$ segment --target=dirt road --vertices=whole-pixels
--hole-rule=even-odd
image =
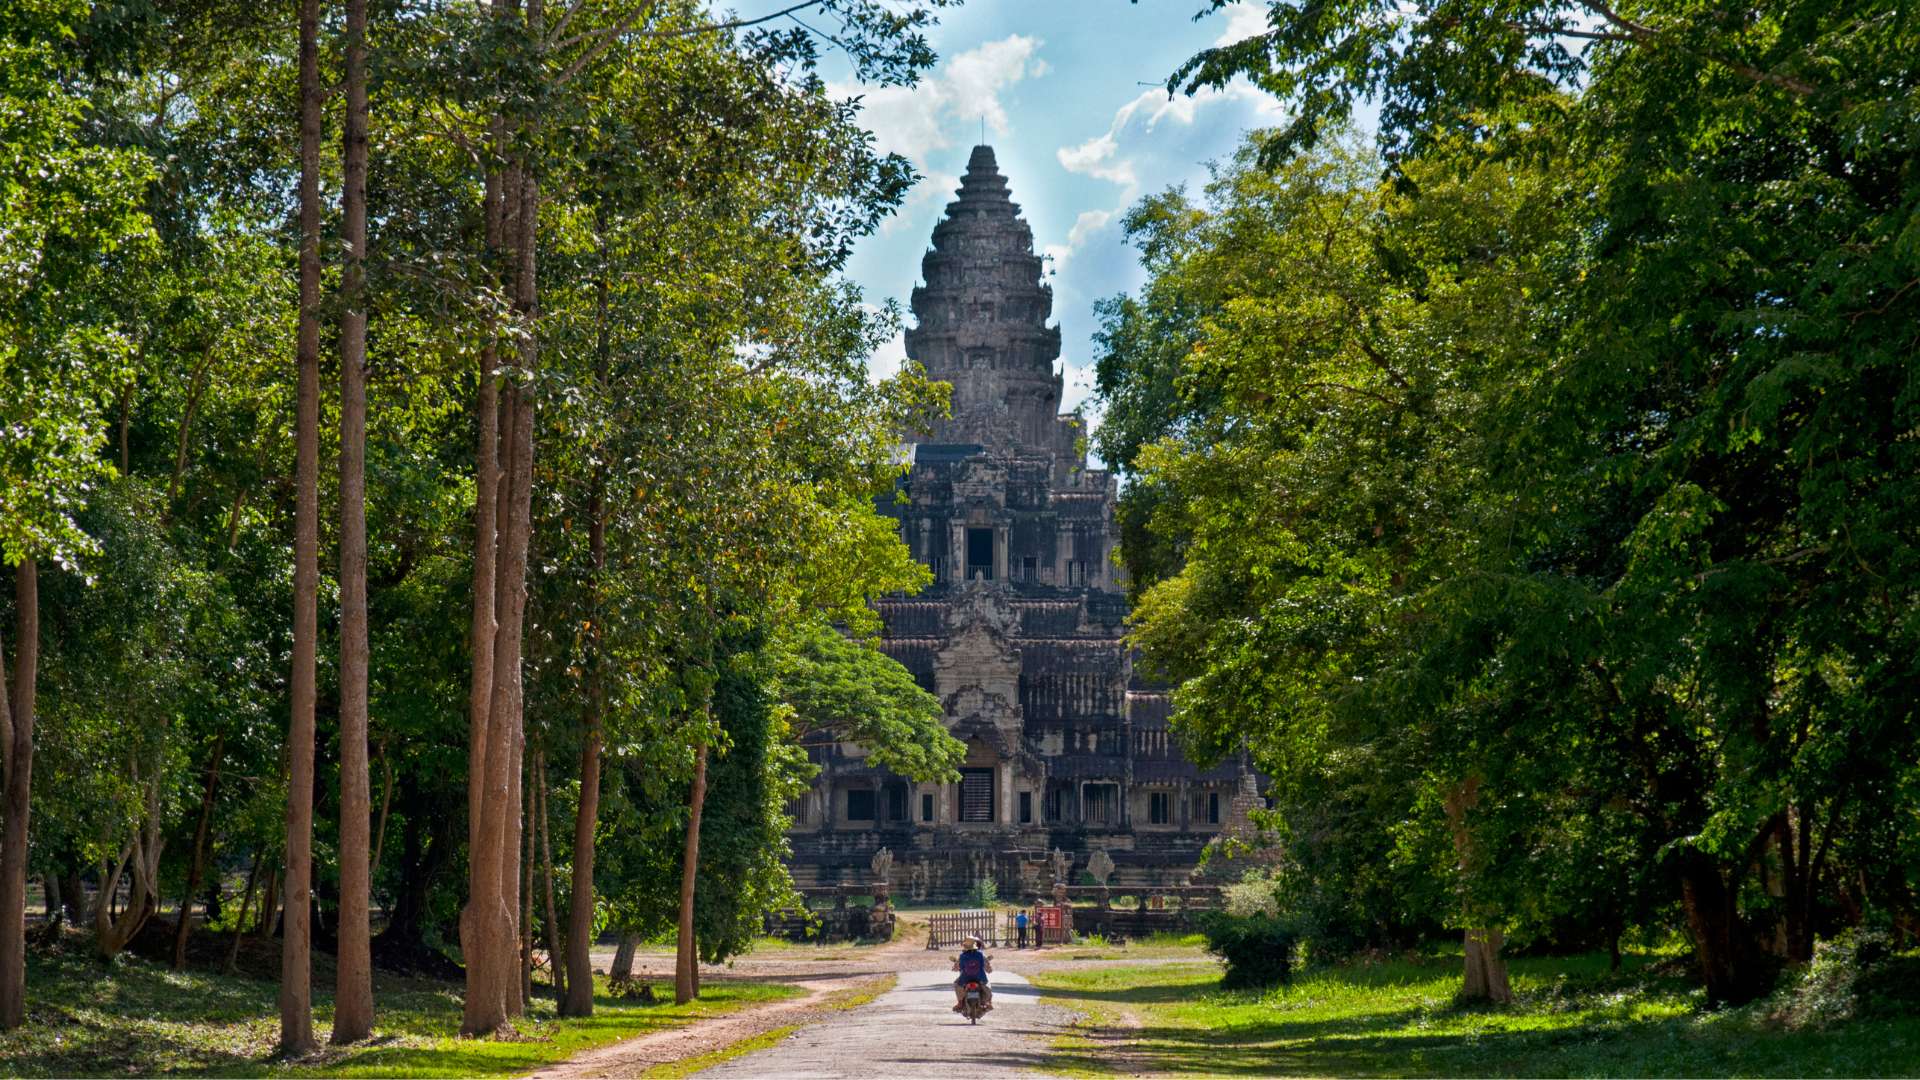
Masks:
[[[941,1074],[971,1077],[1013,1077],[1038,1075],[1050,1045],[1072,1018],[1065,1010],[1040,1002],[1038,994],[1018,973],[995,971],[995,1008],[976,1026],[953,1012],[952,974],[949,970],[920,967],[899,971],[896,989],[867,1004],[805,1027],[772,1048],[746,1055],[696,1075],[713,1078],[765,1078],[891,1077]]]

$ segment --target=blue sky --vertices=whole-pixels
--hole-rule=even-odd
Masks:
[[[1249,36],[1262,28],[1264,4],[1241,3],[1195,21],[1199,0],[969,0],[960,8],[946,11],[930,37],[941,61],[914,89],[876,89],[835,82],[838,92],[864,95],[864,116],[881,149],[905,154],[924,177],[896,217],[858,247],[847,272],[875,302],[891,297],[904,304],[917,281],[922,254],[985,123],[987,136],[1042,253],[1052,255],[1055,320],[1062,326],[1067,409],[1084,402],[1090,391],[1094,300],[1137,287],[1143,279],[1132,249],[1123,243],[1119,218],[1141,196],[1178,183],[1197,189],[1206,181],[1206,162],[1229,155],[1248,128],[1274,125],[1280,114],[1270,98],[1248,86],[1168,100],[1164,80],[1184,59],[1219,40]],[[895,370],[905,352],[898,338],[873,359],[876,374]],[[739,0],[717,5],[750,15],[787,6],[770,0]]]

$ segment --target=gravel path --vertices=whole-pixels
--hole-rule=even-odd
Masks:
[[[976,1027],[954,1012],[950,970],[920,967],[899,971],[897,988],[866,1005],[807,1026],[771,1048],[743,1056],[696,1075],[705,1078],[780,1077],[784,1078],[887,1077],[940,1074],[970,1077],[1014,1077],[1039,1075],[1053,1039],[1065,1030],[1072,1017],[1066,1010],[1040,1002],[1038,992],[1015,972],[994,972],[995,1007]],[[922,952],[920,965],[932,957]]]
[[[583,1054],[533,1073],[532,1080],[582,1080],[639,1076],[651,1068],[706,1054],[785,1026],[809,1023],[841,1015],[830,999],[842,991],[856,991],[870,987],[884,975],[856,974],[801,983],[806,993],[801,997],[752,1008],[618,1042]]]

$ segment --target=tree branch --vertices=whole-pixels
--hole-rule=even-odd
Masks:
[[[1629,40],[1653,44],[1670,44],[1697,58],[1722,65],[1756,83],[1787,90],[1801,97],[1811,96],[1819,87],[1805,80],[1760,69],[1740,61],[1701,52],[1672,41],[1670,33],[1624,18],[1601,0],[1579,0],[1580,6],[1618,28]]]
[[[616,39],[628,33],[643,14],[652,9],[653,4],[643,4],[615,25],[595,31],[580,34],[552,44],[552,49],[556,51],[593,40],[594,46],[568,66],[554,81],[555,86],[564,84],[606,52]],[[669,39],[743,28],[776,20],[823,4],[826,0],[805,0],[764,16],[734,19],[730,21],[646,32],[640,36],[651,39]]]

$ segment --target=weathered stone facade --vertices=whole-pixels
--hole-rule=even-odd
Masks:
[[[1030,236],[988,146],[975,147],[957,197],[936,230],[910,303],[918,325],[906,335],[908,355],[953,387],[952,417],[916,445],[902,504],[888,499],[882,508],[900,520],[904,540],[937,580],[917,597],[882,600],[883,647],[942,700],[951,732],[969,746],[960,784],[914,784],[866,763],[861,748],[843,743],[814,755],[823,773],[796,809],[794,874],[801,886],[861,883],[876,850],[891,848],[896,897],[951,897],[990,877],[1010,899],[1052,886],[1052,852],[1064,852],[1077,881],[1098,849],[1111,858],[1115,888],[1184,885],[1208,841],[1244,816],[1258,785],[1241,761],[1197,770],[1169,734],[1167,694],[1137,679],[1124,641],[1125,584],[1113,562],[1115,479],[1086,465],[1078,416],[1061,415],[1060,330],[1047,324],[1053,300]]]

